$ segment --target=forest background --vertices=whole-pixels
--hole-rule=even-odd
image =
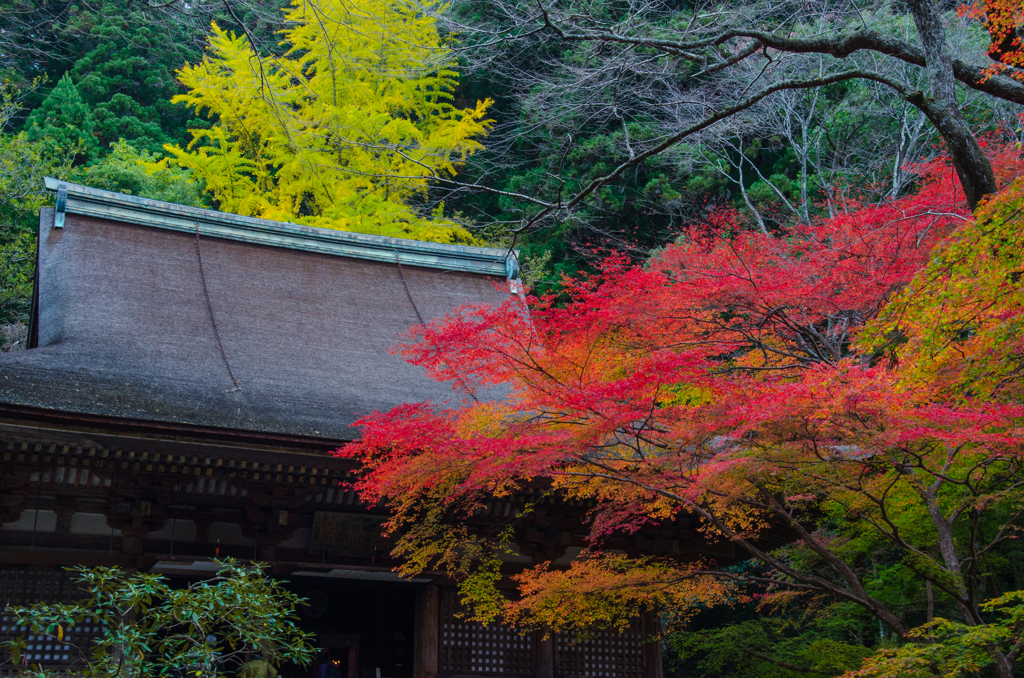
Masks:
[[[445,5],[370,0],[312,3],[1,0],[0,65],[3,79],[0,155],[0,303],[4,350],[23,346],[43,175],[157,199],[323,226],[406,237],[519,248],[535,325],[525,329],[517,309],[451,319],[411,338],[410,358],[468,387],[506,380],[523,389],[511,409],[496,413],[466,404],[458,422],[414,409],[367,420],[367,444],[356,451],[375,471],[362,491],[394,499],[399,518],[431,528],[407,533],[402,545],[414,566],[450,566],[479,615],[550,627],[617,623],[647,606],[662,609],[667,671],[689,676],[892,675],[1012,675],[1024,639],[1023,572],[1017,538],[1021,513],[1020,378],[1022,104],[1021,3],[755,2],[709,4],[636,0],[538,3],[463,0]],[[592,557],[569,576],[538,572],[522,580],[519,601],[498,600],[490,582],[503,536],[437,531],[493,494],[537,475],[566,479],[582,476],[587,485],[561,488],[595,500]],[[697,569],[600,553],[601,534],[648,529],[682,509],[702,515],[702,530],[750,547],[751,561],[700,564]],[[770,554],[757,551],[759,531],[782,520],[802,539]],[[740,475],[731,440],[743,440],[765,476]],[[489,458],[528,458],[539,449],[548,456],[517,469],[488,465]],[[758,283],[756,294],[720,283],[740,269]],[[869,408],[826,408],[836,390]],[[427,477],[407,462],[421,453],[441,474]],[[444,361],[461,351],[468,372],[453,374]],[[468,478],[443,471],[466,461],[480,467]],[[756,394],[767,407],[755,417],[740,406]],[[540,358],[522,337],[538,339],[549,351]],[[663,464],[686,462],[685,481]],[[881,402],[879,392],[916,394]],[[537,393],[567,395],[556,406]],[[567,421],[587,433],[567,437]],[[429,437],[449,445],[431,453]]]

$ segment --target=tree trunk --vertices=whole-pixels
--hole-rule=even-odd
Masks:
[[[952,61],[940,14],[933,0],[908,0],[907,5],[912,15],[925,52],[927,78],[932,93],[929,99],[922,93],[916,93],[907,99],[923,111],[945,140],[952,161],[962,185],[968,204],[973,211],[985,195],[996,193],[997,186],[992,166],[984,154],[957,101]]]
[[[937,488],[926,489],[918,482],[922,489],[922,496],[937,533],[940,552],[947,571],[957,576],[962,581],[962,568],[957,554],[951,526],[943,517],[937,498]],[[982,626],[986,623],[981,617],[976,606],[972,604],[966,584],[962,583],[952,588],[957,588],[954,600],[962,615],[964,623],[969,626]],[[999,678],[1014,678],[1013,663],[1007,658],[1006,654],[993,645],[986,645],[986,651],[994,662],[995,675]],[[926,590],[928,597],[928,620],[931,621],[933,614],[933,603],[931,581],[926,581]]]
[[[1013,669],[1013,663],[1009,661],[1005,654],[994,649],[988,650],[995,661],[995,675],[999,678],[1015,678],[1016,675]]]

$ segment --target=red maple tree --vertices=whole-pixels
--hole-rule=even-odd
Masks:
[[[488,549],[502,548],[468,532],[458,521],[492,497],[507,496],[542,477],[566,497],[594,501],[589,550],[566,571],[541,564],[517,576],[521,595],[514,602],[481,590],[479,578],[463,591],[478,604],[478,614],[551,627],[620,623],[641,608],[668,604],[681,607],[736,598],[735,577],[707,559],[685,563],[630,558],[602,551],[602,538],[685,512],[697,518],[706,537],[731,542],[771,570],[763,580],[777,591],[817,591],[860,605],[901,636],[913,638],[911,624],[868,592],[859,574],[816,526],[816,507],[826,500],[913,557],[917,573],[954,601],[966,625],[983,627],[976,578],[986,556],[1015,529],[1024,482],[1021,392],[1012,376],[1022,368],[1013,328],[1020,324],[1021,289],[1012,274],[1022,257],[1006,239],[1018,231],[1011,206],[1024,201],[1017,181],[977,220],[967,211],[954,172],[938,161],[924,168],[917,193],[884,204],[850,204],[838,216],[795,227],[781,238],[744,229],[736,212],[718,212],[711,224],[693,228],[641,266],[610,256],[597,274],[564,280],[561,294],[510,300],[496,307],[475,306],[413,330],[401,354],[439,379],[476,393],[499,385],[505,396],[457,403],[411,404],[361,419],[362,440],[338,453],[360,459],[367,468],[358,488],[368,501],[387,500],[409,571],[433,567],[497,577]],[[758,545],[771,525],[785,525],[831,574],[804,569]],[[997,506],[1009,513],[1002,530],[983,536],[961,528]],[[1022,169],[1016,149],[994,145],[990,152],[1005,184]],[[1009,676],[1020,642],[988,651],[999,676]],[[940,307],[972,294],[975,304],[952,325]],[[989,269],[988,286],[963,286],[973,267]],[[928,523],[927,536],[906,530],[909,520]]]

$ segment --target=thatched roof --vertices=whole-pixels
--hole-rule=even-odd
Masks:
[[[428,399],[442,401],[455,395],[448,386],[435,383],[390,351],[399,334],[418,322],[417,311],[428,321],[465,304],[499,302],[507,298],[505,251],[451,246],[337,232],[247,218],[131,197],[68,184],[63,228],[54,228],[54,209],[42,210],[34,333],[38,347],[0,355],[0,404],[108,417],[331,439],[352,439],[358,432],[348,426],[362,414]],[[235,391],[218,346],[203,290],[194,232],[199,223],[203,266],[222,346],[241,388]]]

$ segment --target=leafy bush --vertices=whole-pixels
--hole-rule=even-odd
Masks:
[[[155,676],[190,676],[210,678],[229,674],[252,653],[259,652],[269,661],[291,661],[305,666],[314,657],[313,636],[297,628],[295,608],[303,601],[263,573],[259,566],[225,560],[213,578],[193,583],[184,588],[173,588],[164,576],[103,567],[72,567],[84,598],[74,603],[39,603],[29,607],[7,607],[13,625],[39,638],[62,644],[74,659],[72,666],[61,673],[71,673],[92,678],[147,678]],[[14,664],[23,666],[23,676],[57,675],[30,663],[25,635],[6,643]],[[74,645],[64,636],[67,630],[83,622],[97,625],[98,633],[88,645]]]

